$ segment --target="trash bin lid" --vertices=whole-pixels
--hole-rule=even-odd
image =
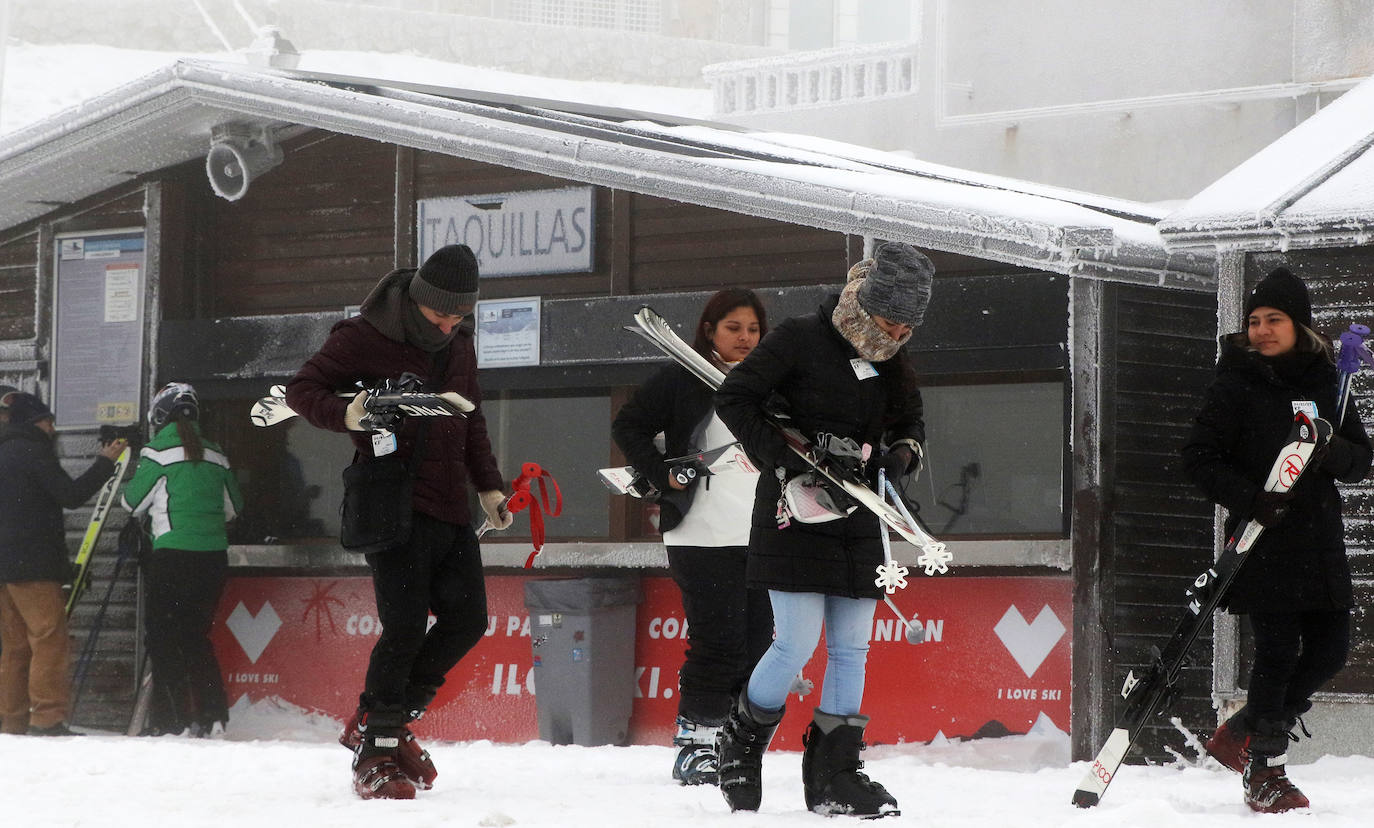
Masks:
[[[589,577],[562,579],[533,579],[524,583],[526,608],[554,612],[574,612],[600,608],[639,604],[642,600],[642,592],[638,578],[616,577]]]

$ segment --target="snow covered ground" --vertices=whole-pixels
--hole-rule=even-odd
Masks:
[[[544,78],[450,63],[414,56],[348,52],[308,51],[302,57],[299,70],[406,81],[433,85],[587,103],[700,119],[711,117],[711,91]],[[194,54],[127,50],[95,45],[45,45],[13,44],[5,52],[3,92],[0,96],[0,134],[15,130],[161,68],[182,57],[244,63],[242,55],[234,53]]]
[[[514,826],[521,828],[735,828],[846,825],[844,817],[829,821],[805,811],[801,793],[799,752],[771,752],[765,757],[763,807],[757,814],[731,814],[716,788],[681,788],[668,778],[674,749],[648,746],[587,748],[546,744],[428,743],[440,775],[434,788],[410,802],[360,802],[351,791],[348,754],[334,740],[340,723],[265,703],[235,705],[225,739],[135,738],[104,734],[65,738],[0,736],[0,766],[6,770],[0,809],[4,826],[35,828],[42,826],[290,826],[294,828]],[[942,828],[1038,828],[1048,826],[1186,828],[1252,825],[1368,826],[1374,813],[1374,758],[1330,757],[1291,768],[1291,775],[1315,804],[1311,811],[1260,817],[1241,802],[1239,778],[1211,761],[1184,767],[1124,767],[1099,807],[1080,811],[1068,802],[1086,763],[1067,764],[1068,737],[1058,731],[988,740],[873,748],[866,752],[867,770],[899,799],[903,814],[881,825],[917,824]]]

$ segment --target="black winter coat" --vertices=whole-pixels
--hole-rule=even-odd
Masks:
[[[860,380],[851,361],[860,359],[856,351],[830,323],[839,296],[833,296],[813,315],[790,318],[778,326],[728,375],[716,396],[716,411],[761,470],[752,517],[747,576],[749,587],[878,599],[883,593],[875,584],[875,568],[884,561],[878,519],[862,506],[846,518],[815,524],[792,523],[787,529],[778,528],[776,514],[781,485],[773,470],[781,464],[796,469],[806,465],[789,450],[779,432],[765,422],[765,404],[775,392],[785,401],[793,424],[809,437],[825,432],[875,446],[908,437],[924,443],[923,407],[906,351],[882,363],[874,363],[878,376]]]
[[[1244,332],[1224,337],[1216,372],[1182,452],[1187,475],[1208,498],[1229,510],[1225,527],[1228,537],[1250,513],[1291,430],[1295,401],[1315,401],[1319,416],[1330,420],[1336,417],[1338,370],[1320,354],[1294,353],[1274,360],[1247,349]],[[1309,467],[1296,485],[1288,513],[1279,525],[1264,531],[1228,592],[1227,605],[1232,613],[1346,610],[1354,606],[1349,566],[1346,558],[1340,496],[1334,481],[1353,483],[1363,479],[1371,467],[1371,443],[1352,403],[1318,467]]]
[[[712,412],[713,393],[707,386],[677,363],[664,367],[643,384],[622,408],[612,423],[612,435],[631,465],[661,492],[659,526],[660,532],[667,532],[679,525],[689,508],[696,489],[696,479],[686,490],[675,490],[668,485],[666,459],[681,457],[693,451],[717,448],[699,444],[699,433]],[[654,437],[660,432],[664,434],[665,451],[660,453],[654,444]]]
[[[68,581],[72,573],[64,526],[63,509],[79,508],[95,494],[114,472],[115,462],[98,455],[90,468],[74,481],[62,468],[51,437],[33,424],[9,425],[0,436],[0,582]]]

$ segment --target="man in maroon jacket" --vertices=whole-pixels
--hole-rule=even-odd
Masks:
[[[436,769],[406,726],[422,714],[449,671],[483,636],[488,619],[482,563],[466,495],[469,479],[478,492],[482,510],[495,529],[509,526],[512,519],[504,507],[504,482],[492,452],[480,403],[471,314],[478,296],[478,265],[467,245],[449,245],[433,253],[419,269],[399,269],[383,277],[362,304],[360,315],[335,324],[326,342],[287,385],[286,398],[292,409],[317,427],[349,433],[362,459],[389,453],[408,460],[413,473],[413,527],[407,543],[365,557],[371,572],[382,633],[372,652],[357,712],[340,739],[356,752],[353,765],[355,791],[363,798],[414,798],[416,787],[429,788]],[[405,371],[426,379],[425,390],[457,392],[475,407],[464,417],[406,418],[392,435],[362,430],[364,391],[351,400],[336,393],[398,377]],[[425,429],[419,457],[412,457],[421,423]],[[426,630],[431,610],[437,621]]]

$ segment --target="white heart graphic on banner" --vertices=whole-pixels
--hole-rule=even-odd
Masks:
[[[1066,629],[1049,606],[1045,605],[1032,623],[1028,624],[1015,605],[1011,605],[993,630],[1027,676],[1031,677],[1065,633]]]
[[[226,625],[252,663],[256,662],[283,623],[269,602],[265,602],[261,610],[255,616],[248,611],[244,604],[240,601],[227,619]]]

